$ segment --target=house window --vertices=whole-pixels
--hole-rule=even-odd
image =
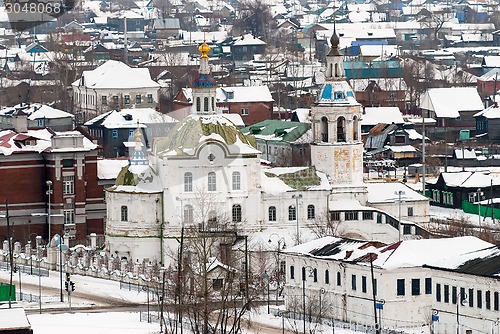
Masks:
[[[201,111],[201,99],[202,98],[198,97],[196,99],[196,111],[199,112]]]
[[[337,286],[341,286],[341,273],[339,272],[337,272],[336,282]]]
[[[147,100],[149,104],[152,104],[153,102],[153,95],[151,94],[147,94]]]
[[[407,224],[403,225],[403,234],[406,235],[410,235],[411,233],[411,229],[412,231],[411,227],[413,226],[409,225],[405,225]]]
[[[469,291],[468,295],[469,307],[473,307],[474,305],[474,289],[470,289],[467,291]]]
[[[485,306],[487,310],[490,310],[491,308],[491,293],[490,291],[486,291],[485,294]]]
[[[356,284],[357,283],[356,280],[356,275],[352,275],[351,280],[351,284],[352,290],[354,290],[355,291],[357,287]]]
[[[437,302],[441,302],[441,284],[436,284],[436,300]]]
[[[414,215],[413,211],[413,207],[408,207],[407,209],[408,217],[410,217]]]
[[[67,176],[63,176],[63,194],[65,195],[74,194],[74,175],[65,175]]]
[[[232,186],[233,190],[240,190],[240,186],[241,178],[240,172],[233,172],[232,175]]]
[[[121,206],[121,219],[119,220],[124,221],[128,221],[128,207],[126,206]]]
[[[101,96],[101,104],[103,105],[107,105],[107,96],[103,96],[105,95]]]
[[[112,139],[117,139],[118,137],[118,131],[119,130],[115,129],[113,130],[112,131]]]
[[[373,284],[372,282],[373,286],[373,291],[374,295],[377,295],[377,285],[378,287],[377,279],[373,279]]]
[[[449,285],[444,285],[444,301],[445,303],[449,303],[450,302],[449,298],[450,296]]]
[[[74,204],[72,203],[66,203],[63,208],[64,224],[73,224],[75,223],[75,219]]]
[[[371,211],[363,211],[363,220],[373,220],[373,212]]]
[[[366,276],[362,276],[362,292],[365,293],[367,292],[367,278]]]
[[[317,270],[315,267],[313,270],[313,282],[318,282],[317,271]]]
[[[223,286],[223,279],[213,279],[213,289],[216,290],[221,290]]]
[[[313,205],[308,205],[307,210],[307,219],[314,219],[315,217],[315,206]]]
[[[494,292],[494,296],[493,300],[494,300],[493,304],[494,308],[494,311],[499,311],[499,292]]]
[[[208,175],[208,191],[216,191],[216,174],[213,172],[209,172]]]
[[[405,294],[405,279],[397,279],[397,296],[404,296]]]
[[[452,304],[457,304],[457,298],[458,296],[457,287],[453,286],[452,289]]]
[[[294,279],[294,266],[292,266],[294,265],[290,266],[290,279]]]
[[[142,103],[142,99],[141,95],[136,95],[136,104],[140,104]]]
[[[113,102],[114,106],[117,106],[119,103],[119,97],[116,95],[114,95],[113,98]]]
[[[425,294],[432,294],[432,278],[425,278]]]
[[[130,95],[124,95],[124,104],[126,105],[130,105]]]
[[[242,108],[241,111],[241,115],[249,115],[249,109],[247,108]]]
[[[242,220],[242,212],[241,205],[237,204],[236,204],[232,206],[232,222],[241,222]]]
[[[269,217],[269,221],[276,221],[276,207],[272,206],[270,208],[269,206],[268,213]]]
[[[331,213],[331,217],[332,221],[340,221],[340,213],[339,211],[335,211]]]
[[[329,280],[329,270],[325,270],[325,284],[329,284],[330,283]]]
[[[204,97],[204,112],[208,113],[209,109],[209,99],[208,97]]]
[[[382,215],[383,214],[379,213],[377,215],[377,224],[382,224]]]
[[[411,283],[412,285],[412,294],[413,296],[420,295],[420,279],[412,279]]]
[[[193,180],[193,176],[191,172],[186,172],[184,175],[184,191],[187,192],[192,192],[193,190],[193,186],[192,182]]]
[[[477,308],[482,308],[482,292],[481,290],[477,290]]]
[[[296,214],[296,210],[295,206],[292,205],[288,207],[288,219],[289,221],[293,221],[297,219]]]
[[[358,220],[358,212],[356,211],[346,211],[345,214],[345,220],[347,221],[351,221]]]
[[[193,207],[190,205],[186,205],[184,208],[184,213],[183,211],[184,216],[183,219],[185,224],[192,224],[193,222]]]

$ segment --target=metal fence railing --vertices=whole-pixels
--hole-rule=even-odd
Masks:
[[[22,293],[23,292],[19,293],[19,299],[20,301],[24,301],[30,303],[39,303],[41,297],[37,294],[32,294]],[[60,300],[58,296],[45,296],[41,296],[42,303],[56,302]]]
[[[44,268],[40,268],[36,266],[33,266],[21,265],[18,264],[14,266],[14,271],[20,271],[23,273],[30,275],[46,277],[49,277],[49,270]],[[0,269],[8,271],[10,270],[10,263],[8,262],[0,262]]]

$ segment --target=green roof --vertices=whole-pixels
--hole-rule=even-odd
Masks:
[[[256,139],[266,139],[271,141],[273,140],[290,143],[295,141],[304,135],[307,131],[311,129],[311,123],[294,122],[277,120],[265,120],[258,123],[246,127],[241,130],[245,135],[252,135],[256,137]]]
[[[264,172],[267,177],[277,177],[290,187],[297,190],[304,190],[312,186],[317,186],[321,184],[321,178],[316,174],[316,170],[314,166],[294,172],[281,174],[279,175],[272,173],[272,170]]]
[[[232,123],[222,116],[217,115],[197,116],[193,115],[176,124],[169,132],[166,137],[160,138],[155,142],[155,148],[158,153],[163,152],[168,154],[168,152],[175,152],[176,155],[187,155],[186,150],[194,149],[206,140],[210,139],[222,141],[229,145],[235,144],[246,145],[253,147],[251,139],[246,136]]]

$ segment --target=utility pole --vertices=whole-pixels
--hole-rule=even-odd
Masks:
[[[9,214],[8,207],[8,201],[7,199],[5,200],[6,216],[7,229],[8,245],[9,258],[10,268],[10,275],[9,290],[9,294],[8,307],[11,308],[12,299],[12,295],[13,273],[13,259],[12,240],[10,228]]]

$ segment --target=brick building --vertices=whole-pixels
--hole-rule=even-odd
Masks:
[[[222,109],[222,113],[227,114],[239,114],[242,118],[245,125],[250,125],[264,120],[271,119],[274,101],[267,86],[234,86],[232,87],[218,87],[216,90],[216,106]],[[184,118],[191,112],[192,100],[192,88],[183,88],[177,95],[174,100],[174,110],[185,110]]]
[[[7,240],[7,220],[11,228],[11,235],[14,241],[20,241],[24,243],[29,240],[34,241],[36,235],[41,235],[46,242],[49,235],[60,234],[64,229],[71,237],[71,243],[85,243],[86,236],[92,233],[102,234],[105,211],[102,186],[98,185],[97,172],[98,147],[83,132],[75,130],[71,131],[55,132],[49,129],[28,130],[26,126],[26,115],[21,114],[13,120],[15,130],[0,130],[0,185],[0,193],[2,217],[0,221],[0,240]]]

